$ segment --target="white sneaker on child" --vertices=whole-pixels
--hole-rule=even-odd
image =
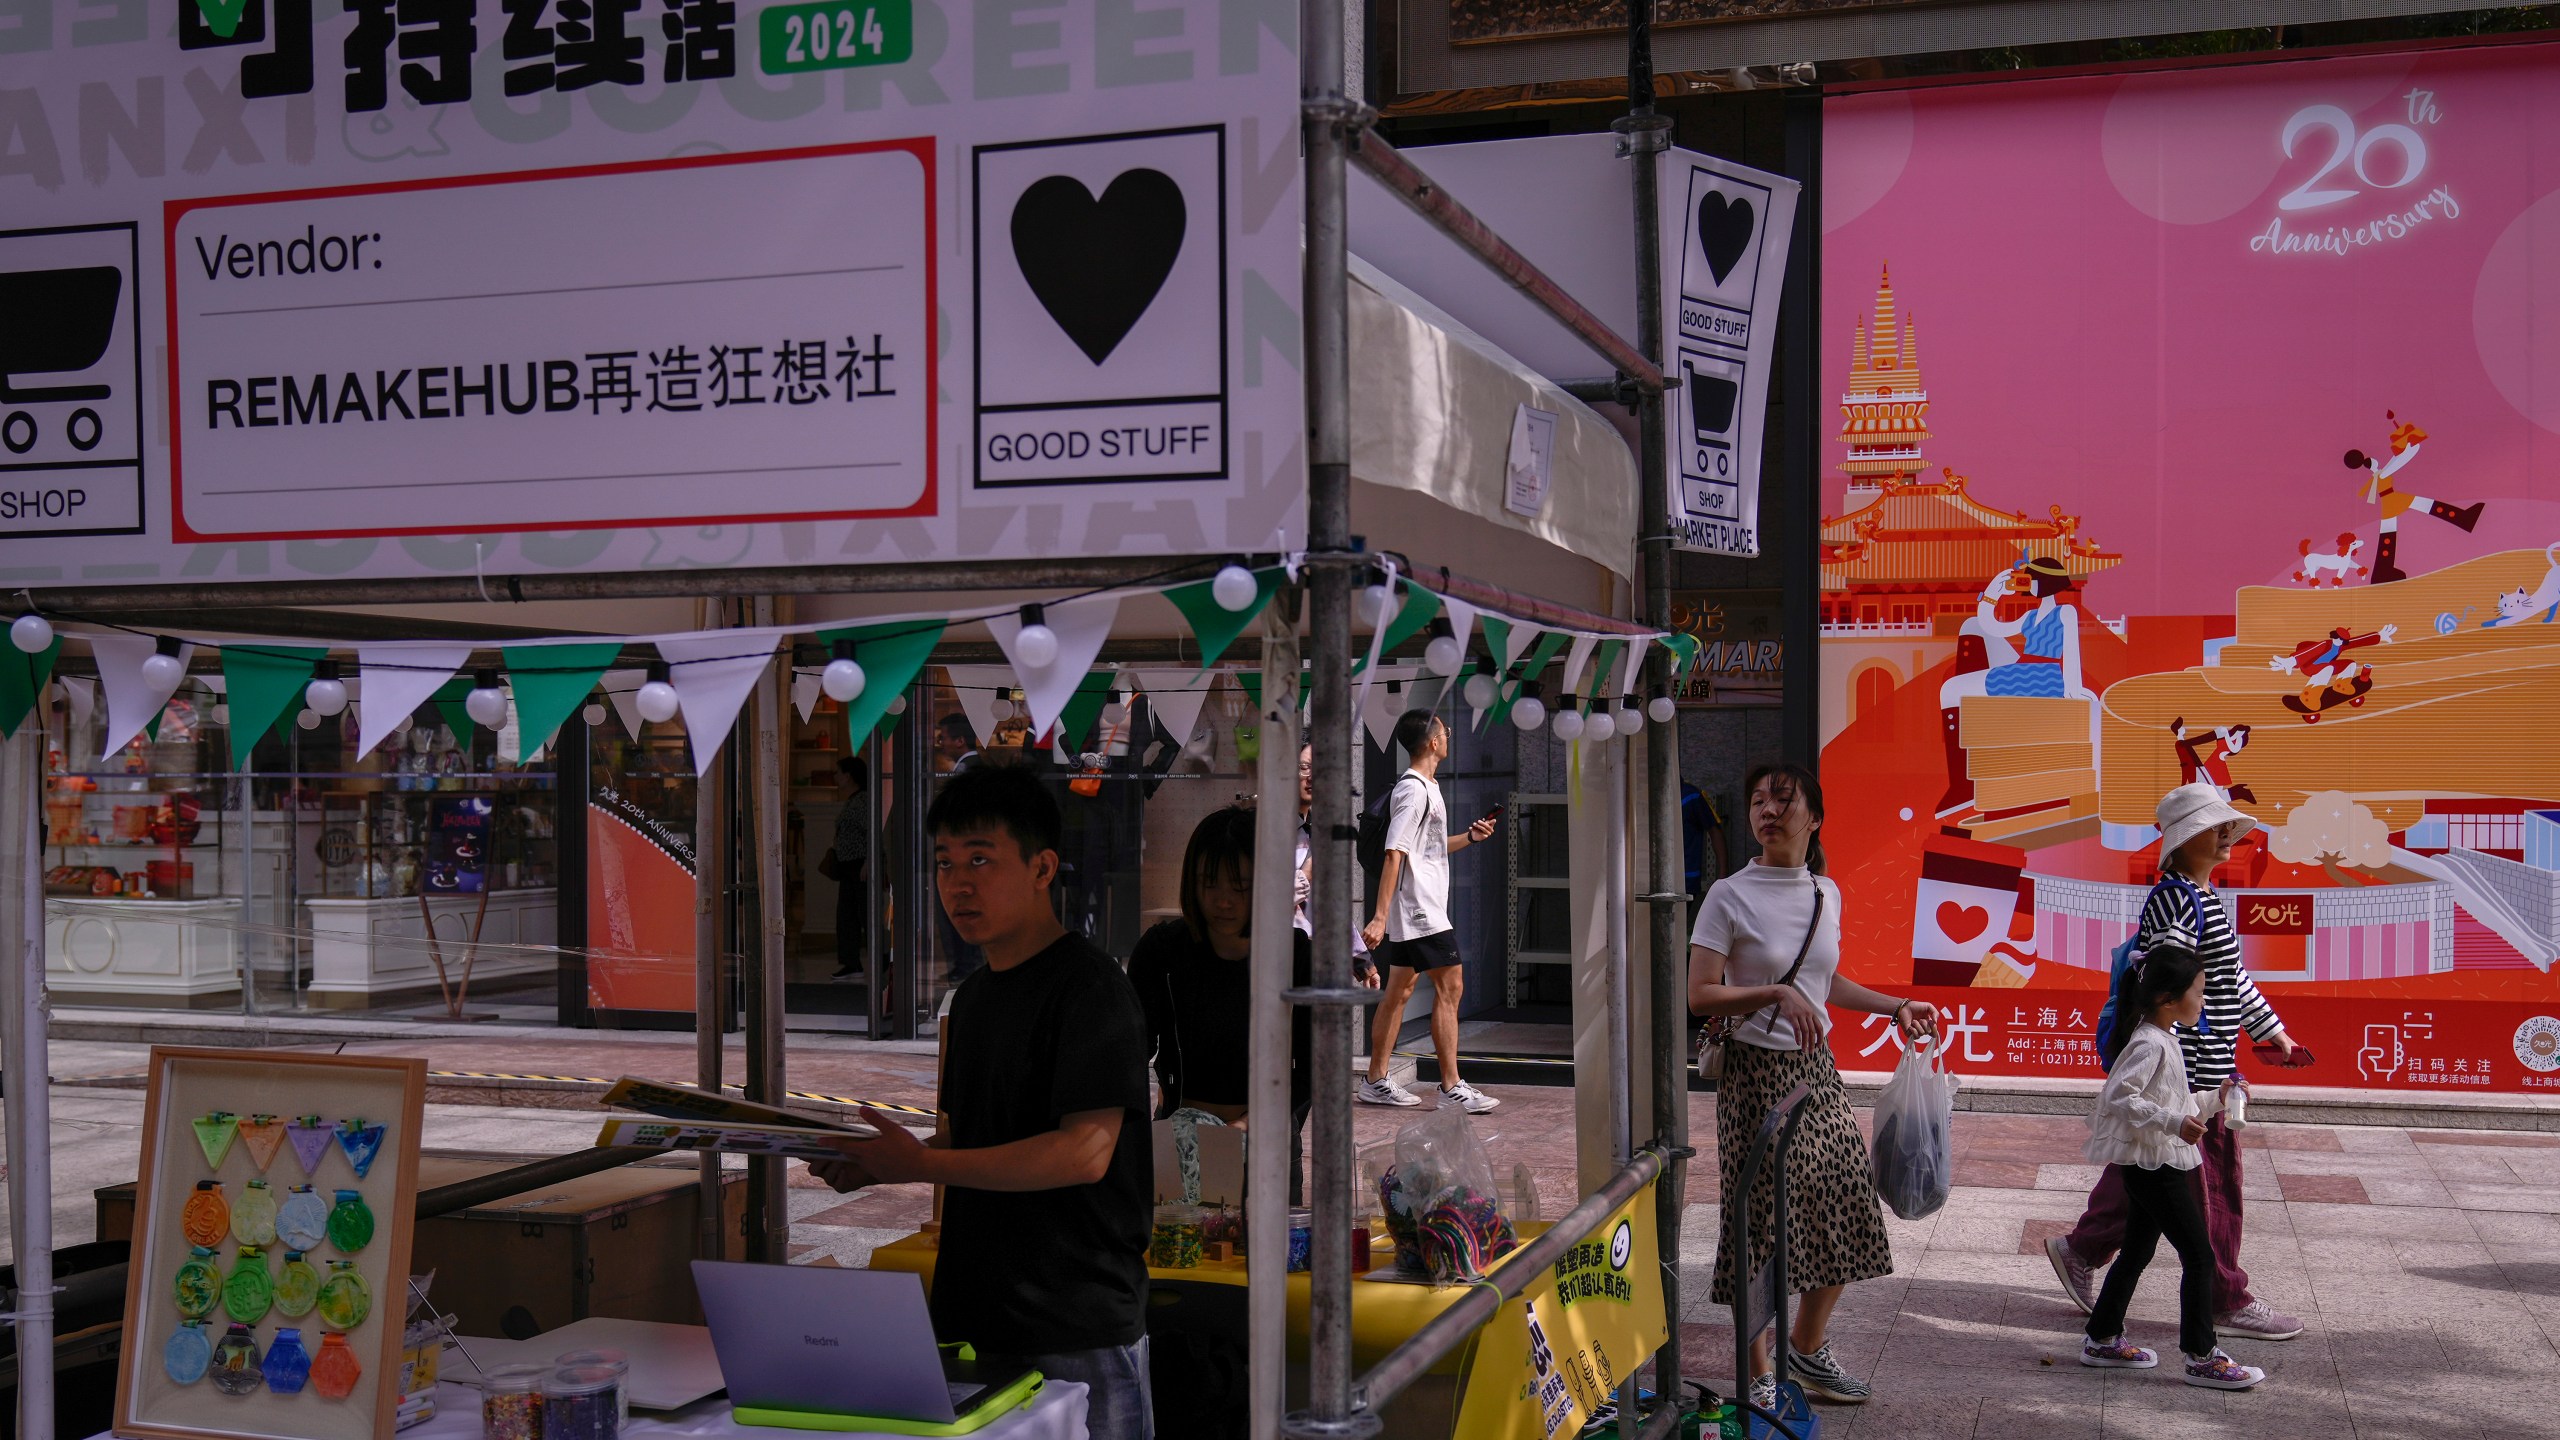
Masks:
[[[2185,1356],[2184,1378],[2187,1385],[2225,1390],[2244,1390],[2255,1386],[2265,1378],[2265,1373],[2261,1368],[2240,1364],[2217,1347],[2208,1356]]]

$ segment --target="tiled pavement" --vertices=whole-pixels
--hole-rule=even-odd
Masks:
[[[2258,1124],[2244,1135],[2248,1231],[2242,1259],[2263,1297],[2306,1318],[2306,1334],[2289,1343],[2229,1342],[2236,1355],[2271,1372],[2259,1391],[2234,1396],[2185,1388],[2171,1372],[2092,1372],[2075,1364],[2079,1316],[2062,1297],[2040,1249],[2043,1238],[2070,1225],[2095,1172],[2077,1161],[2083,1127],[2073,1118],[1960,1112],[1955,1119],[1957,1188],[1941,1213],[1914,1223],[1888,1217],[1897,1273],[1850,1289],[1834,1325],[1834,1349],[1853,1372],[1872,1376],[1878,1398],[1865,1408],[1825,1408],[1826,1435],[1953,1437],[2124,1435],[2255,1440],[2551,1435],[2560,1415],[2560,1134]],[[56,1099],[57,1220],[65,1244],[87,1235],[87,1186],[129,1176],[141,1101],[138,1091],[81,1087],[72,1077],[129,1073],[141,1058],[135,1046],[55,1042]],[[690,1041],[626,1038],[547,1042],[536,1061],[522,1044],[433,1040],[436,1068],[521,1073],[690,1076]],[[428,1145],[541,1152],[569,1149],[593,1137],[593,1111],[560,1108],[572,1097],[490,1091],[475,1103],[431,1106]],[[794,1256],[859,1264],[875,1244],[915,1228],[928,1203],[913,1187],[841,1197],[793,1169]],[[1692,1371],[1728,1389],[1733,1339],[1722,1312],[1703,1299],[1717,1223],[1711,1098],[1692,1105],[1703,1155],[1687,1185],[1682,1328]],[[1501,1174],[1527,1163],[1550,1217],[1573,1201],[1570,1094],[1559,1089],[1491,1087],[1506,1103],[1482,1128]],[[790,1080],[794,1089],[912,1102],[930,1094],[930,1056],[795,1046]],[[2166,1247],[2138,1293],[2131,1326],[2137,1341],[2174,1349],[2176,1264]],[[1354,1107],[1361,1143],[1386,1139],[1418,1113]],[[370,1042],[361,1048],[426,1051],[428,1043]]]

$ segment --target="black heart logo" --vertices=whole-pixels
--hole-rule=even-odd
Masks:
[[[1712,192],[1700,202],[1698,214],[1698,234],[1715,281],[1721,285],[1748,248],[1755,226],[1754,209],[1747,199]]]
[[[1181,251],[1186,228],[1186,206],[1178,183],[1156,169],[1138,168],[1118,175],[1097,200],[1080,180],[1055,174],[1033,183],[1016,202],[1011,219],[1011,239],[1017,263],[1032,292],[1065,334],[1097,365],[1103,363],[1151,305]]]

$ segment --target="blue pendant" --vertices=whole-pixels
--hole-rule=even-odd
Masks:
[[[195,1384],[205,1376],[212,1360],[211,1343],[200,1321],[188,1320],[169,1339],[164,1346],[163,1359],[164,1369],[171,1381],[182,1386]]]

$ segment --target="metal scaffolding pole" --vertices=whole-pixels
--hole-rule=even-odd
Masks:
[[[701,772],[695,791],[696,1010],[697,1084],[709,1096],[723,1093],[723,1038],[721,1028],[721,987],[726,909],[725,860],[728,848],[725,775],[726,755]],[[697,1252],[699,1258],[726,1259],[720,1154],[707,1152],[699,1157],[700,1177]],[[724,619],[725,606],[715,601],[712,614]]]
[[[785,974],[787,963],[784,850],[785,767],[782,750],[782,716],[786,702],[789,647],[765,670],[754,694],[754,847],[761,943],[753,949],[752,982],[745,987],[746,1099],[777,1107],[785,1102]],[[764,1156],[749,1160],[748,1259],[780,1264],[788,1259],[790,1226],[786,1157]],[[752,603],[755,625],[774,624],[775,601],[761,596]]]
[[[44,754],[41,702],[0,747],[0,955],[6,955],[5,1117],[11,1240],[16,1273],[17,1435],[47,1437],[54,1433],[55,1287],[53,1273],[52,1197],[41,836]]]
[[[1676,1318],[1655,1358],[1655,1391],[1663,1400],[1651,1429],[1664,1434],[1664,1415],[1675,1426],[1682,1408],[1682,1357],[1679,1324],[1682,1203],[1689,1148],[1685,1051],[1687,1015],[1678,759],[1677,720],[1647,729],[1643,811],[1648,828],[1646,893],[1651,971],[1651,1033],[1654,1146],[1666,1158],[1656,1204],[1657,1244],[1666,1313]],[[1670,144],[1672,121],[1655,111],[1651,41],[1652,0],[1628,0],[1630,113],[1615,125],[1633,166],[1634,261],[1637,281],[1638,346],[1647,359],[1664,356],[1659,215],[1659,156]],[[1658,389],[1639,389],[1635,398],[1639,432],[1639,542],[1643,579],[1643,620],[1656,631],[1670,629],[1671,543],[1664,397]],[[1647,700],[1670,693],[1671,655],[1659,644],[1650,650],[1643,683]]]
[[[1292,982],[1294,888],[1278,883],[1281,867],[1294,864],[1301,663],[1295,590],[1284,590],[1265,611],[1262,639],[1262,700],[1255,842],[1255,893],[1250,964],[1248,1113],[1285,1116],[1290,1111],[1289,1048],[1291,1008],[1286,993]],[[1266,1280],[1248,1287],[1248,1413],[1251,1440],[1277,1440],[1285,1404],[1287,1290],[1267,1278],[1286,1273],[1288,1214],[1274,1198],[1288,1195],[1293,1146],[1281,1142],[1282,1130],[1276,1124],[1261,1131],[1266,1142],[1249,1147],[1247,1271]]]
[[[1349,706],[1352,567],[1362,559],[1351,552],[1346,150],[1366,111],[1344,94],[1344,7],[1321,0],[1301,8],[1302,124],[1305,193],[1304,354],[1309,451],[1308,557],[1314,670],[1311,708],[1313,873],[1310,897],[1314,989],[1339,995],[1354,988],[1348,932],[1334,920],[1351,913],[1352,719]],[[1288,1415],[1281,1429],[1294,1440],[1356,1440],[1380,1429],[1376,1415],[1355,1410],[1352,1383],[1350,1235],[1353,1149],[1350,1085],[1357,1006],[1340,1001],[1316,1004],[1312,1020],[1312,1229],[1308,1407]]]

